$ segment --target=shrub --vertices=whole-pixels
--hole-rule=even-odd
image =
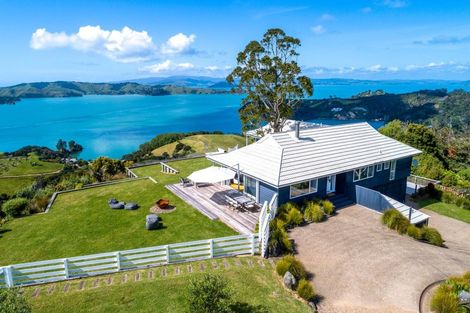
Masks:
[[[464,203],[466,199],[461,197],[456,197],[455,202],[456,205],[460,207],[463,207],[463,203]]]
[[[212,274],[205,274],[201,277],[191,279],[188,288],[188,292],[189,312],[196,313],[219,313],[230,312],[231,296],[231,292],[228,286],[227,281],[220,276]]]
[[[315,296],[314,290],[311,284],[305,279],[301,279],[298,284],[297,288],[297,292],[300,297],[307,301],[311,301]]]
[[[397,210],[393,209],[387,209],[382,216],[381,220],[383,225],[389,226],[391,220],[394,219],[397,214],[400,214]]]
[[[438,287],[432,298],[431,303],[431,309],[437,313],[453,313],[460,312],[460,308],[459,301],[456,295],[451,292],[451,288],[445,284]]]
[[[2,210],[5,214],[6,216],[10,217],[14,217],[22,215],[27,213],[28,205],[28,199],[24,198],[15,198],[5,202],[2,206]]]
[[[268,244],[268,253],[273,256],[277,256],[284,252],[292,252],[292,244],[288,236],[287,232],[285,228],[285,224],[280,218],[274,218],[270,223],[270,234]]]
[[[276,269],[277,273],[281,276],[284,276],[287,271],[288,271],[299,281],[306,278],[307,274],[303,264],[292,255],[288,255],[282,258],[276,265]]]
[[[49,202],[49,196],[45,195],[36,195],[31,201],[30,209],[29,212],[32,213],[37,213],[44,212]]]
[[[17,289],[10,289],[4,288],[0,290],[0,312],[5,313],[31,313],[31,308],[25,299],[22,293]]]
[[[441,199],[444,203],[448,203],[450,204],[455,202],[455,196],[449,192],[443,192]]]
[[[324,213],[319,204],[314,202],[310,202],[307,206],[304,213],[304,218],[308,221],[317,223],[323,221],[326,217],[325,213]]]
[[[281,218],[282,220],[286,221],[286,218],[289,211],[293,209],[298,209],[298,205],[292,202],[287,202],[279,207],[277,212],[277,216]]]
[[[461,207],[466,210],[470,210],[470,200],[466,199],[464,199],[464,201],[462,203]]]
[[[398,210],[394,209],[390,209],[386,211],[385,211],[382,217],[382,223],[386,225],[391,229],[396,230],[398,233],[403,234],[407,232],[408,227],[410,224],[407,218],[402,215]]]
[[[423,239],[431,244],[438,246],[442,246],[444,242],[441,235],[440,234],[437,230],[438,229],[427,227],[423,227],[422,232],[423,232],[422,237]]]
[[[303,221],[303,217],[301,212],[296,208],[291,208],[288,212],[285,218],[286,224],[288,227],[292,227],[299,226]]]
[[[331,201],[327,200],[323,200],[321,203],[321,205],[325,214],[329,215],[333,215],[335,212],[335,207]]]
[[[414,225],[410,224],[407,229],[407,235],[417,240],[422,240],[423,235],[422,230]]]

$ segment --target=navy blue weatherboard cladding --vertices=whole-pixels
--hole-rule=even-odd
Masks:
[[[263,182],[259,182],[259,203],[264,204],[265,201],[270,202],[274,194],[278,192],[278,189]],[[277,200],[278,202],[280,201],[278,200]]]
[[[344,185],[345,187],[344,193],[354,201],[355,201],[355,186],[357,185],[376,190],[398,201],[404,201],[406,193],[406,182],[407,178],[410,174],[412,157],[397,160],[395,179],[390,181],[390,168],[388,169],[377,172],[377,166],[374,167],[374,177],[353,183],[353,172],[347,172]]]
[[[397,160],[395,179],[390,180],[390,169],[384,169],[383,166],[381,171],[377,171],[377,166],[374,166],[374,176],[357,182],[353,182],[353,171],[336,174],[336,194],[344,194],[355,202],[355,186],[357,185],[376,190],[398,201],[404,202],[406,194],[406,184],[407,178],[410,174],[412,157]],[[326,197],[326,178],[320,178],[318,181],[318,188],[317,192],[292,199],[290,199],[290,186],[279,188],[278,203],[281,204],[291,201],[296,202],[302,202],[306,200],[310,200],[315,198],[320,199]],[[277,188],[260,183],[260,199],[262,204],[269,196],[268,202]]]

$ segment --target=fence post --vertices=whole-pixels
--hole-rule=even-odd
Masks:
[[[117,272],[121,271],[121,256],[119,251],[115,253],[116,260],[116,264]]]
[[[251,243],[251,255],[254,255],[255,253],[255,238],[254,234],[252,234],[250,235]]]
[[[171,260],[170,255],[170,246],[168,245],[166,245],[166,260],[167,264],[170,264]]]
[[[7,287],[14,287],[14,281],[12,273],[12,266],[8,266],[4,268],[5,280]]]
[[[211,260],[214,257],[214,253],[213,240],[211,239],[209,239],[209,243],[210,255]]]
[[[64,273],[64,275],[66,280],[69,279],[69,275],[68,260],[66,257],[64,260],[63,258],[64,270],[65,275]]]

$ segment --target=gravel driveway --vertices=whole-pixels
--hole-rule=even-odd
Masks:
[[[340,210],[337,215],[320,224],[312,224],[292,230],[290,236],[295,241],[299,259],[304,263],[308,270],[314,273],[313,283],[318,294],[323,298],[320,303],[319,312],[351,313],[362,312],[385,312],[390,313],[417,312],[420,293],[428,284],[453,274],[459,274],[470,269],[470,225],[450,218],[428,212],[431,217],[430,226],[438,227],[450,248],[441,248],[416,241],[406,236],[401,236],[381,225],[380,214],[358,205],[354,205]]]

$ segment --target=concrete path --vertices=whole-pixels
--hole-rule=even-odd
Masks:
[[[380,223],[380,214],[358,205],[354,205],[340,210],[338,215],[323,223],[296,228],[290,233],[290,237],[295,240],[299,258],[314,275],[313,282],[317,292],[324,298],[320,303],[320,313],[329,312],[339,313],[374,312],[400,313],[417,312],[420,293],[426,286],[435,281],[470,269],[470,225],[426,211],[431,217],[430,225],[439,228],[450,248],[442,248],[419,242],[390,230]]]

